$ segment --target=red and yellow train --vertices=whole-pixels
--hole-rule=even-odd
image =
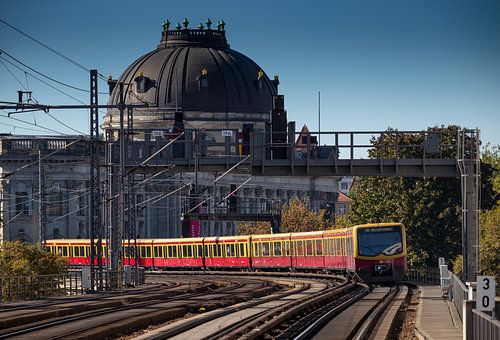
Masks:
[[[405,226],[400,223],[362,224],[350,228],[310,232],[239,236],[166,239],[137,239],[138,265],[151,268],[172,269],[200,269],[277,270],[349,272],[357,275],[366,282],[384,282],[401,281],[407,270]],[[47,240],[48,250],[66,257],[72,265],[89,265],[90,248],[89,240],[77,239]],[[124,264],[135,264],[134,256],[129,257],[129,247],[124,242],[123,247]],[[103,254],[107,254],[107,246],[103,244]]]

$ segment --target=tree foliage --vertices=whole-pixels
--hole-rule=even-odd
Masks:
[[[322,209],[318,212],[309,209],[309,202],[293,199],[282,207],[281,212],[281,225],[280,232],[286,233],[291,232],[300,232],[324,230],[333,228],[334,226],[333,222],[326,218],[325,211]],[[237,234],[240,235],[263,234],[267,234],[271,233],[271,226],[269,222],[251,222],[247,223],[242,223],[237,225]]]
[[[269,222],[263,222],[259,221],[257,222],[253,221],[255,222],[239,223],[237,226],[236,231],[237,235],[248,235],[267,234],[271,233],[271,223]]]
[[[500,146],[498,145],[491,147],[488,144],[483,151],[482,158],[483,162],[488,168],[490,176],[487,178],[483,172],[482,177],[490,183],[494,194],[494,205],[489,209],[485,209],[481,211],[480,220],[480,254],[481,262],[480,269],[483,274],[488,275],[495,275],[498,283],[500,280]]]
[[[68,267],[68,262],[66,259],[59,256],[42,250],[38,247],[32,244],[24,243],[19,241],[13,242],[5,241],[0,247],[0,277],[30,276],[35,277],[41,275],[62,273]]]
[[[295,199],[292,199],[288,204],[283,206],[281,213],[282,219],[281,232],[303,232],[325,230],[333,227],[333,223],[325,218],[325,211],[322,209],[318,212],[309,209],[309,202]]]
[[[358,179],[351,195],[353,202],[350,219],[353,224],[387,222],[403,222],[407,228],[408,253],[410,265],[418,266],[423,265],[436,265],[438,256],[453,259],[461,251],[461,195],[460,180],[456,178],[440,178],[434,177],[412,178],[390,177],[362,177]],[[371,143],[375,146],[369,152],[370,158],[411,158],[419,158],[423,156],[424,135],[417,133],[402,134],[390,129],[382,138],[372,138]],[[483,174],[482,191],[482,206],[491,206],[494,200],[492,196],[491,183],[488,178],[492,168],[485,164],[482,168]],[[442,144],[454,145],[459,127],[455,126],[430,128],[430,132],[438,133]],[[427,158],[444,156],[451,157],[456,157],[456,149],[452,147],[441,149],[439,154],[424,154]]]

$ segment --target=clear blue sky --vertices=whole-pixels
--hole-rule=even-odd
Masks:
[[[104,75],[112,74],[116,79],[131,62],[144,53],[155,48],[160,38],[162,21],[168,19],[175,24],[187,17],[192,28],[210,17],[213,22],[224,18],[229,43],[232,48],[247,55],[260,65],[270,77],[279,74],[289,120],[296,120],[299,127],[306,122],[312,131],[317,130],[317,93],[321,90],[322,106],[322,131],[381,130],[391,127],[401,130],[420,130],[430,126],[454,124],[471,128],[480,127],[484,142],[500,143],[500,1],[423,0],[363,1],[350,0],[336,1],[239,1],[69,1],[1,0],[0,5],[0,18],[89,68],[96,68]],[[0,48],[32,67],[63,82],[86,89],[90,86],[88,74],[0,23]],[[59,104],[76,102],[25,74],[4,62],[40,103]],[[15,101],[21,87],[0,62],[0,101]],[[55,117],[81,131],[88,132],[88,111],[51,112]],[[15,117],[68,133],[72,132],[43,113],[24,113]],[[24,124],[0,116],[0,132],[40,133],[18,129]],[[88,94],[54,85],[88,104]],[[106,82],[99,82],[100,90],[106,90]],[[108,97],[100,96],[100,102],[105,103]],[[17,125],[16,129],[2,124]]]

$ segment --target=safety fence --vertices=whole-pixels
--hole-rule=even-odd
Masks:
[[[439,268],[433,267],[428,267],[426,268],[409,268],[406,275],[404,280],[417,283],[430,284],[440,284],[440,275]]]
[[[33,300],[47,297],[75,295],[84,293],[82,286],[82,277],[81,272],[73,272],[68,273],[49,275],[27,276],[0,277],[0,302],[8,302],[24,300]]]
[[[470,293],[468,287],[463,283],[459,277],[452,273],[447,272],[451,279],[450,283],[451,293],[450,299],[451,299],[463,323],[463,329],[464,339],[481,340],[496,340],[500,339],[500,321],[495,319],[495,315],[500,315],[500,302],[496,301],[495,312],[483,312],[475,309],[474,292]]]
[[[92,276],[85,275],[86,270],[85,266],[77,268],[75,267],[69,269],[68,272],[60,274],[42,275],[0,277],[0,303],[28,300],[33,300],[50,297],[86,294],[101,291],[110,291],[112,286],[117,286],[121,288],[140,285],[145,283],[145,279],[144,268],[137,268],[137,270],[127,270],[120,274],[116,272],[104,271],[101,273],[96,272],[93,276],[94,285],[92,285]],[[112,280],[120,280],[121,284],[112,285]]]

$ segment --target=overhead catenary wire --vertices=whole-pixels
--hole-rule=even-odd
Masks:
[[[31,131],[36,132],[46,132],[45,130],[37,129],[26,128],[24,127],[8,124],[0,122],[0,125],[2,125],[14,128],[15,129],[19,129]]]
[[[50,84],[36,76],[28,72],[27,72],[20,67],[16,65],[10,61],[0,55],[0,59],[1,59],[7,62],[13,66],[17,68],[23,72],[25,72],[32,77],[38,80],[48,86],[70,98],[80,103],[81,104],[85,105],[87,103],[85,103],[65,92]]]
[[[0,115],[0,117],[4,117],[13,120],[18,121],[23,123],[41,128],[47,131],[55,133],[61,135],[71,136],[70,134],[64,133],[47,127],[43,126],[42,125],[29,122],[16,118],[9,116],[4,115]]]
[[[87,72],[90,72],[90,69],[84,66],[72,59],[57,51],[49,46],[38,40],[26,33],[15,27],[4,20],[0,18],[0,22],[1,22],[12,29],[19,33],[38,44],[47,49],[66,60],[74,65]],[[108,79],[101,74],[99,72],[98,75],[101,79],[107,80]]]
[[[4,67],[11,75],[20,85],[25,91],[28,91],[27,87],[18,79],[15,75],[7,66],[1,59],[0,62]]]
[[[90,90],[85,89],[81,88],[65,83],[34,69],[5,51],[6,50],[0,49],[0,54],[4,54],[6,55],[18,63],[41,76],[54,82],[63,86],[79,91],[90,93]],[[98,92],[98,94],[103,94],[107,95],[109,93],[105,92]],[[26,71],[25,74],[27,73]]]

